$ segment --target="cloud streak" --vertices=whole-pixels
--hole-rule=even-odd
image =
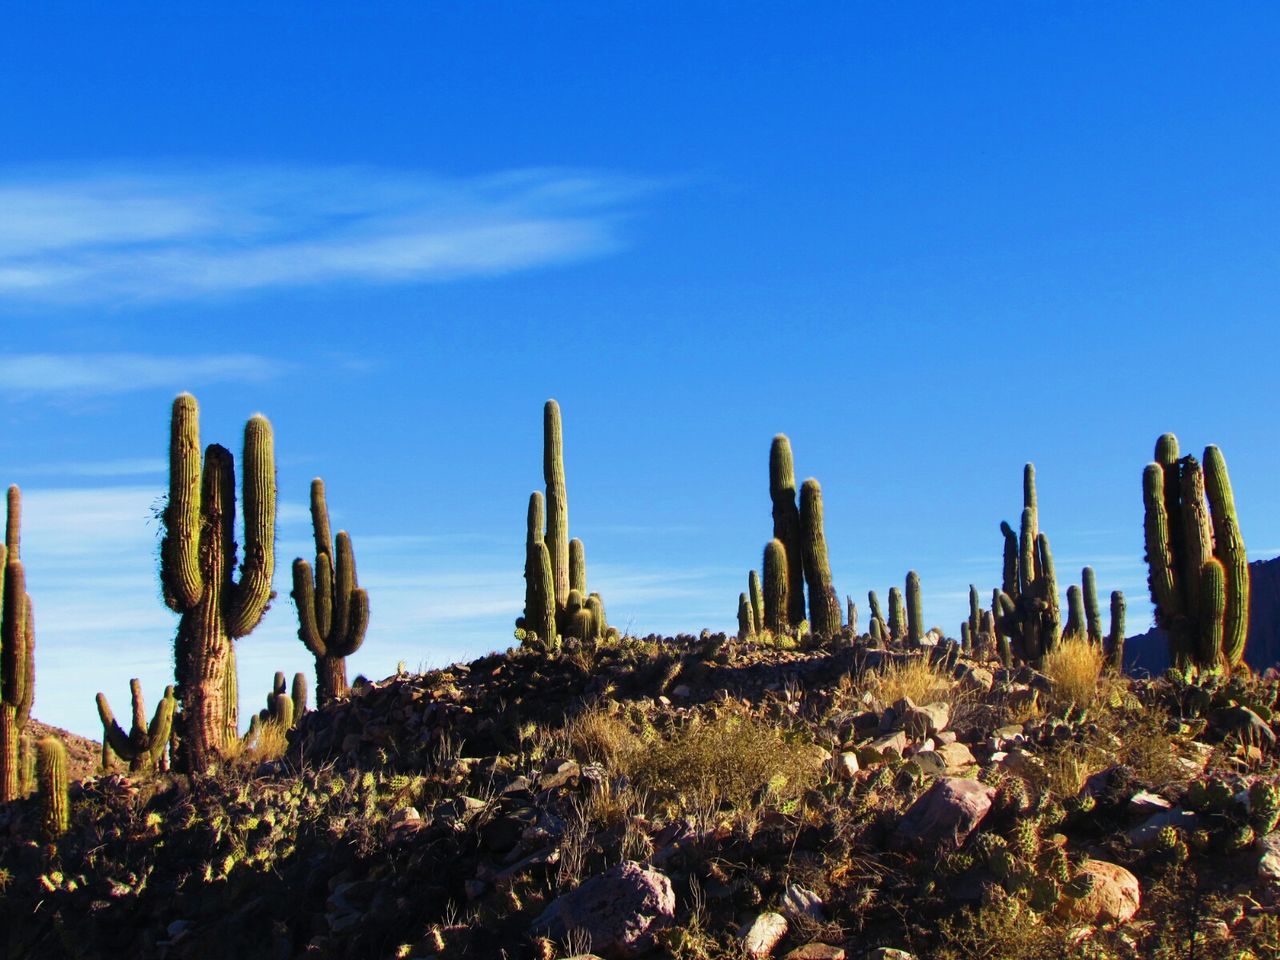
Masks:
[[[283,364],[250,354],[169,356],[128,353],[101,353],[57,354],[29,353],[25,354],[0,354],[0,392],[27,396],[56,394],[95,395],[130,392],[156,388],[176,389],[221,382],[263,382],[278,375],[285,369]]]
[[[626,203],[647,188],[640,182],[561,170],[525,170],[478,178],[445,178],[359,167],[243,167],[235,168],[141,171],[69,169],[54,177],[0,170],[0,298],[97,302],[187,299],[212,294],[337,283],[408,283],[502,274],[605,254],[620,246],[617,225]]]

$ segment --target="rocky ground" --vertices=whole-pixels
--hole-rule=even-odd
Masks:
[[[72,786],[72,830],[52,845],[40,838],[38,797],[0,808],[0,912],[7,957],[274,958],[538,957],[819,958],[1275,957],[1280,954],[1280,779],[1275,758],[1277,681],[1255,679],[1191,686],[1176,681],[1097,678],[1084,658],[1014,671],[933,650],[902,652],[869,649],[865,639],[795,646],[687,637],[634,639],[551,654],[521,649],[432,672],[358,685],[349,701],[303,716],[278,760],[247,754],[213,777],[104,775]]]

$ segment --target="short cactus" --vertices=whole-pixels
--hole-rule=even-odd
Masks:
[[[1124,596],[1121,591],[1113,591],[1111,595],[1111,623],[1106,645],[1106,658],[1109,669],[1118,673],[1123,671],[1124,658],[1125,625],[1126,605]]]
[[[41,738],[37,745],[38,759],[38,769],[43,831],[46,840],[53,841],[67,832],[70,820],[70,803],[68,793],[68,775],[66,750],[61,740],[52,736]]]
[[[877,593],[873,590],[868,592],[869,616],[869,633],[872,639],[885,643],[889,638],[889,632],[887,622],[884,616]]]
[[[753,623],[757,631],[763,630],[765,621],[765,608],[763,591],[759,575],[755,570],[750,570],[748,580],[748,595],[751,607]]]
[[[746,593],[740,593],[738,609],[738,639],[743,642],[754,636],[756,632],[752,607]]]
[[[173,685],[167,686],[150,723],[146,722],[145,709],[140,679],[134,677],[130,682],[132,706],[132,725],[128,734],[117,724],[104,693],[98,692],[96,700],[99,714],[104,730],[104,746],[110,746],[111,750],[135,772],[154,768],[158,765],[169,743],[172,721],[176,704]]]
[[[297,609],[299,624],[298,637],[315,659],[317,704],[321,706],[346,696],[348,692],[346,659],[363,645],[369,621],[369,604],[367,592],[359,587],[352,543],[346,531],[339,531],[336,540],[332,539],[323,479],[314,478],[310,488],[310,504],[316,550],[314,574],[311,565],[301,557],[293,561],[293,597]]]
[[[1085,566],[1082,570],[1082,596],[1086,623],[1086,633],[1090,642],[1101,646],[1103,639],[1101,628],[1100,612],[1095,572],[1091,566]]]
[[[788,566],[788,556],[783,542],[775,537],[766,546],[763,557],[763,586],[765,606],[765,629],[774,634],[779,636],[789,631],[790,623],[788,619],[790,578]]]
[[[888,627],[890,639],[901,642],[906,633],[906,616],[901,592],[896,586],[889,589],[889,612]]]
[[[906,578],[906,639],[912,646],[917,646],[921,643],[924,633],[922,603],[922,595],[919,575],[914,571],[909,571]]]

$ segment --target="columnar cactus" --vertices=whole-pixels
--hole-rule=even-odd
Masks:
[[[61,739],[50,736],[41,739],[37,744],[38,758],[38,773],[41,803],[43,832],[46,840],[52,841],[66,833],[69,827],[70,804],[68,793],[67,755]]]
[[[168,744],[176,703],[173,685],[167,686],[149,725],[146,720],[145,708],[140,680],[134,677],[130,682],[132,705],[132,725],[128,735],[117,723],[104,693],[98,692],[96,699],[99,714],[104,730],[104,743],[122,760],[128,763],[131,771],[142,771],[157,766]]]
[[[790,608],[789,599],[790,580],[786,548],[781,540],[775,538],[766,545],[763,557],[763,584],[765,608],[765,629],[776,635],[785,634],[790,628],[789,613]]]
[[[582,540],[578,538],[572,538],[569,542],[569,564],[570,590],[576,590],[583,595],[587,595],[586,580],[585,549]]]
[[[850,634],[855,637],[857,636],[858,620],[858,607],[851,597],[846,595],[846,626]]]
[[[800,521],[802,532],[803,570],[808,590],[810,628],[815,636],[830,637],[840,631],[841,619],[837,596],[832,585],[824,527],[824,516],[821,489],[817,479],[809,478],[802,484],[800,499]]]
[[[255,415],[246,423],[243,452],[242,501],[245,550],[238,583],[232,576],[236,566],[234,460],[230,451],[217,444],[208,445],[201,460],[196,398],[184,393],[175,398],[172,409],[169,496],[163,519],[165,533],[161,549],[161,581],[166,603],[181,616],[175,646],[177,694],[181,707],[178,722],[182,765],[189,770],[205,770],[225,753],[237,722],[238,704],[228,700],[227,674],[236,641],[256,628],[273,596],[276,484],[272,429],[265,416]]]
[[[868,593],[869,615],[869,635],[874,640],[884,642],[889,639],[889,632],[887,622],[884,616],[878,596],[875,591],[871,589]]]
[[[1126,607],[1124,595],[1121,591],[1113,591],[1111,595],[1111,623],[1106,645],[1106,657],[1109,668],[1118,673],[1123,672],[1124,643],[1125,639],[1125,621]]]
[[[526,605],[525,629],[549,648],[558,647],[559,639],[556,624],[556,609],[554,576],[548,546],[541,538],[527,545],[526,574],[528,578]]]
[[[310,502],[316,553],[314,575],[311,565],[301,557],[293,561],[293,596],[299,620],[298,636],[315,660],[318,705],[323,706],[348,694],[346,658],[357,651],[364,641],[369,621],[368,592],[359,587],[352,543],[346,531],[338,531],[336,542],[332,537],[323,479],[314,478],[310,488]]]
[[[524,616],[516,623],[521,629],[532,630],[530,623],[534,618],[535,600],[538,587],[537,552],[533,547],[543,542],[544,514],[544,500],[542,492],[534,491],[530,496],[527,513],[526,554],[525,572],[526,590]]]
[[[1013,640],[1012,651],[1026,661],[1037,661],[1056,645],[1061,635],[1061,617],[1056,576],[1048,537],[1039,530],[1034,465],[1029,463],[1024,466],[1023,485],[1023,506],[1019,533],[1015,534],[1008,523],[1000,524],[1004,542],[1001,592],[995,621],[999,635]]]
[[[787,624],[792,627],[798,626],[805,618],[804,576],[803,557],[804,552],[801,520],[798,507],[793,458],[789,438],[783,434],[777,434],[772,440],[769,463],[774,539],[782,544],[786,553],[787,587]]]
[[[1216,446],[1205,447],[1203,469],[1194,456],[1179,457],[1177,438],[1165,433],[1156,444],[1156,460],[1144,470],[1145,535],[1150,587],[1157,623],[1168,635],[1172,662],[1177,669],[1190,673],[1230,672],[1242,662],[1247,636],[1250,575],[1232,492],[1224,458]]]
[[[906,638],[910,644],[918,646],[921,642],[924,634],[922,604],[922,596],[919,575],[914,571],[909,571],[906,578],[906,615],[907,619]]]
[[[888,626],[890,638],[895,641],[899,641],[903,639],[906,633],[906,618],[901,591],[896,587],[891,587],[889,591],[889,613]]]
[[[757,632],[764,629],[765,619],[765,609],[763,592],[759,575],[755,570],[751,570],[748,579],[748,594],[752,610],[753,623]]]
[[[34,692],[34,611],[30,596],[26,592],[25,574],[20,555],[20,530],[21,498],[18,486],[10,486],[7,495],[7,516],[4,545],[0,546],[0,802],[16,799],[22,792],[20,741],[30,713]]]
[[[746,641],[755,635],[756,631],[753,612],[751,604],[746,593],[739,594],[738,615],[738,640]]]
[[[545,538],[551,558],[555,590],[554,597],[557,607],[562,608],[566,605],[570,588],[570,568],[567,500],[563,454],[562,424],[559,406],[553,398],[544,404],[544,478],[546,486],[547,514],[547,532]]]
[[[1068,587],[1067,593],[1068,605],[1068,617],[1062,636],[1076,639],[1084,639],[1087,635],[1083,598],[1080,586],[1073,584]]]
[[[308,689],[305,673],[297,672],[294,676],[291,688],[291,698],[293,706],[295,722],[307,712]]]
[[[1090,642],[1101,646],[1103,638],[1101,627],[1099,603],[1095,573],[1092,567],[1086,565],[1082,570],[1082,585],[1084,610],[1086,621],[1086,631]]]

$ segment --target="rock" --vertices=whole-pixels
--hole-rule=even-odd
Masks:
[[[944,776],[947,772],[946,760],[940,754],[932,750],[923,750],[913,754],[909,764],[914,764],[921,774],[931,777]]]
[[[915,960],[914,955],[904,950],[887,947],[879,947],[870,954],[870,960]]]
[[[1145,790],[1141,790],[1130,798],[1127,805],[1130,815],[1137,816],[1149,816],[1158,812],[1171,809],[1172,805],[1169,801],[1158,795]]]
[[[819,922],[824,920],[823,904],[821,898],[814,892],[797,884],[791,884],[786,887],[782,900],[782,908],[785,914],[793,918],[804,916]]]
[[[846,960],[846,951],[842,948],[822,943],[814,942],[791,950],[785,955],[784,960]]]
[[[576,782],[581,772],[578,763],[572,760],[562,760],[552,759],[547,762],[538,780],[538,788],[543,791],[568,784],[572,781]]]
[[[767,912],[761,914],[748,926],[740,932],[744,951],[747,956],[759,960],[770,957],[778,944],[787,933],[788,924],[785,918],[777,913]]]
[[[531,925],[531,931],[560,941],[575,929],[590,937],[591,949],[607,957],[630,958],[639,956],[656,946],[656,934],[672,922],[675,911],[675,898],[670,880],[665,874],[631,861],[625,861],[602,874],[587,880],[575,889],[556,898]]]
[[[904,731],[900,730],[877,738],[868,745],[869,749],[873,750],[883,758],[888,759],[886,755],[891,751],[899,758],[904,754],[909,741],[907,735]]]
[[[994,675],[989,669],[974,665],[965,667],[960,675],[959,680],[962,686],[984,694],[991,690],[994,683]]]
[[[946,772],[950,775],[955,775],[975,766],[977,762],[973,754],[965,744],[954,742],[942,743],[936,751],[944,760],[946,767]]]
[[[672,695],[678,698],[686,699],[692,696],[692,690],[688,684],[680,684],[673,688]]]
[[[997,789],[977,780],[953,777],[938,780],[914,802],[904,815],[897,829],[896,838],[899,844],[913,846],[925,852],[935,852],[945,848],[956,849],[965,841],[990,810]]]
[[[842,752],[833,762],[833,771],[837,780],[853,780],[860,768],[856,754],[852,752]]]
[[[1262,852],[1257,865],[1257,872],[1259,877],[1274,884],[1280,884],[1280,833],[1271,833],[1260,839],[1259,844]]]
[[[1141,902],[1140,886],[1136,877],[1124,867],[1106,861],[1086,860],[1080,865],[1080,872],[1089,874],[1094,880],[1094,887],[1088,894],[1077,899],[1063,898],[1060,908],[1068,917],[1094,923],[1126,923],[1136,914]]]
[[[950,707],[944,702],[935,702],[907,711],[903,716],[903,727],[913,739],[920,740],[933,736],[947,728],[950,718]]]
[[[1197,828],[1199,824],[1199,817],[1196,813],[1179,807],[1165,810],[1159,810],[1141,823],[1126,832],[1125,837],[1132,844],[1140,848],[1144,848],[1156,842],[1162,829],[1167,826],[1176,827],[1188,832]]]

